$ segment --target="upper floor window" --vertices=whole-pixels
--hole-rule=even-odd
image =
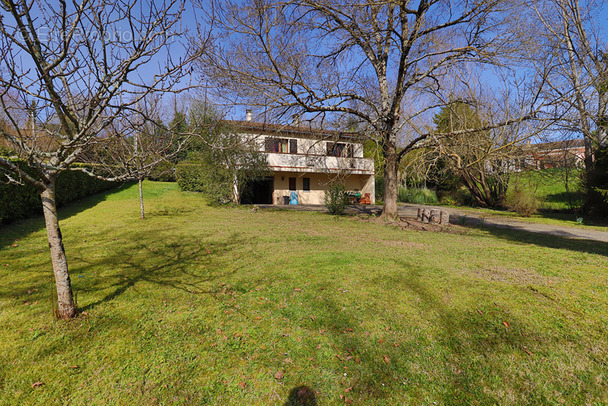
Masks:
[[[293,139],[289,140],[288,139],[267,137],[265,140],[265,152],[276,153],[297,153],[297,140]]]
[[[353,156],[353,144],[340,143],[328,142],[327,145],[327,156],[345,157],[352,158]]]

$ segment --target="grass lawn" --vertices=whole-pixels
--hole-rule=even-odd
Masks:
[[[583,196],[580,191],[581,187],[581,182],[582,170],[576,169],[551,168],[542,170],[533,170],[515,173],[511,176],[510,183],[510,190],[518,183],[529,190],[531,190],[540,201],[539,209],[546,210],[567,210],[579,208],[583,203]],[[566,178],[568,181],[568,190],[566,187]]]
[[[82,315],[70,322],[53,321],[49,304],[53,285],[43,220],[33,219],[0,228],[0,405],[55,404],[139,404],[291,405],[301,385],[312,389],[318,405],[474,404],[606,404],[608,400],[608,244],[498,230],[454,228],[454,233],[416,232],[318,213],[270,210],[253,213],[247,208],[214,208],[206,206],[198,195],[178,192],[174,184],[146,182],[148,219],[139,221],[136,186],[87,199],[62,210],[62,231]]]

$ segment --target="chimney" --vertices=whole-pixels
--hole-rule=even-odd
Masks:
[[[252,113],[251,109],[247,109],[246,112],[246,121],[250,122],[252,119]]]

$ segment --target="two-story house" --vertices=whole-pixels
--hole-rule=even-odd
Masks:
[[[273,176],[249,184],[249,192],[242,194],[242,203],[269,204],[285,204],[293,201],[294,191],[298,204],[324,204],[325,193],[334,181],[344,183],[348,192],[367,198],[371,203],[375,203],[375,190],[374,163],[372,159],[363,157],[363,137],[357,133],[322,130],[296,126],[288,126],[247,121],[232,121],[233,128],[245,138],[252,140],[255,147],[266,155],[269,168]]]

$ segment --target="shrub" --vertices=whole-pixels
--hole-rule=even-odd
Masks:
[[[175,182],[176,178],[175,173],[176,167],[175,163],[167,161],[163,161],[154,167],[149,175],[148,179],[155,181],[168,182]]]
[[[477,206],[477,203],[473,197],[470,192],[466,187],[462,186],[456,190],[444,191],[438,191],[437,195],[439,200],[441,204],[459,206],[464,206],[473,207]]]
[[[325,196],[325,204],[330,214],[335,215],[339,215],[343,214],[345,208],[348,203],[348,196],[346,192],[345,184],[335,184],[326,191]]]
[[[434,191],[424,188],[411,188],[407,189],[400,187],[398,191],[398,201],[406,203],[421,204],[438,204],[438,199],[436,194]]]
[[[202,192],[205,175],[205,172],[203,167],[194,163],[186,162],[182,162],[177,165],[175,175],[177,183],[181,190],[196,192]]]
[[[28,217],[42,213],[41,199],[37,191],[30,184],[18,185],[0,183],[0,222],[7,223],[16,219]],[[56,182],[56,194],[57,204],[59,207],[78,199],[115,187],[116,183],[104,181],[90,176],[80,171],[70,171],[68,170],[60,174]],[[19,160],[12,161],[27,171],[27,164]]]
[[[534,194],[534,193],[520,185],[516,184],[507,196],[507,208],[517,213],[523,217],[528,217],[537,212],[539,204],[538,200]]]

